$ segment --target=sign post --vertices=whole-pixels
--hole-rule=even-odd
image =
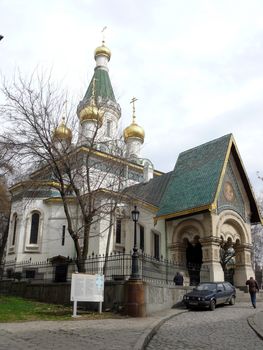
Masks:
[[[77,317],[77,302],[82,301],[99,302],[99,313],[103,312],[102,311],[102,303],[104,300],[104,275],[97,274],[93,275],[79,273],[72,274],[71,287],[71,295],[70,297],[73,302],[73,313],[72,317]]]

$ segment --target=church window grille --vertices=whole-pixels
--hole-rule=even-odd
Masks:
[[[39,224],[40,218],[40,214],[38,212],[34,212],[32,215],[31,220],[31,225],[30,238],[29,243],[32,244],[37,244],[38,240]]]

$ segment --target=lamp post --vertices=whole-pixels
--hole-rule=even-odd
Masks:
[[[137,210],[137,206],[134,206],[134,211],[133,209],[131,213],[132,215],[132,219],[134,223],[134,244],[132,258],[132,272],[130,278],[130,279],[135,280],[139,279],[140,278],[139,274],[138,257],[137,238],[137,223],[139,219],[139,211]]]

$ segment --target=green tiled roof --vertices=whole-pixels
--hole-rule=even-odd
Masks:
[[[232,135],[230,134],[222,137],[199,146],[181,153],[179,156],[171,177],[161,201],[157,217],[169,215],[212,204],[214,200],[227,152],[230,140]]]
[[[94,77],[96,82],[95,87],[95,98],[101,97],[104,99],[108,100],[108,99],[116,103],[116,101],[112,87],[110,80],[109,75],[107,71],[98,67],[98,68],[95,69],[94,74],[92,78],[86,93],[84,97],[84,101],[85,101],[91,98],[92,94],[92,84]]]
[[[172,172],[170,172],[160,176],[156,176],[148,182],[144,183],[140,183],[129,187],[124,190],[125,194],[134,198],[138,199],[155,206],[158,207],[160,203],[163,194],[169,181]]]

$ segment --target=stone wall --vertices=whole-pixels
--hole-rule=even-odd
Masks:
[[[145,297],[146,311],[146,315],[149,315],[155,312],[171,308],[175,305],[180,305],[182,301],[184,294],[193,289],[193,287],[185,286],[166,286],[147,283],[145,286]]]
[[[28,299],[32,299],[44,302],[59,304],[70,304],[70,295],[71,283],[31,283],[20,281],[0,281],[0,293],[2,294],[18,296],[23,297]],[[116,282],[114,281],[108,282],[108,280],[105,284],[103,309],[110,309],[121,310],[124,303],[124,282],[120,281]],[[86,307],[92,309],[97,308],[97,303],[82,303],[82,305],[86,304]]]
[[[0,293],[9,295],[13,295],[45,302],[61,304],[70,304],[70,283],[34,283],[11,281],[0,281]],[[146,316],[156,312],[170,308],[181,303],[183,295],[192,289],[192,287],[182,286],[174,286],[160,285],[152,283],[143,283],[144,289]],[[123,311],[125,304],[125,297],[124,293],[125,283],[124,281],[107,281],[105,284],[103,310],[112,309],[110,310]],[[90,303],[81,303],[81,305],[88,309],[92,310],[97,309],[97,303]]]
[[[11,281],[0,281],[0,293],[9,295],[20,296],[25,298],[37,300],[42,302],[46,302],[58,304],[70,304],[70,283],[31,283],[20,281],[21,282]]]

